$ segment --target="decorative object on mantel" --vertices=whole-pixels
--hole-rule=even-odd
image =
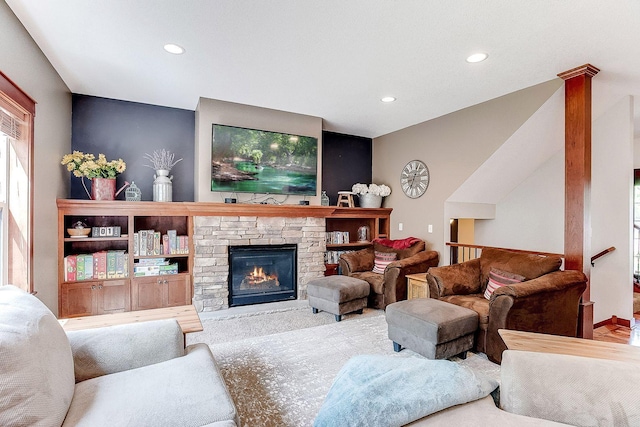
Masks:
[[[330,202],[330,200],[327,194],[326,195],[326,191],[322,191],[321,198],[321,206],[329,206]]]
[[[391,194],[391,188],[383,184],[370,184],[370,185],[358,183],[353,185],[352,192],[358,195],[360,203],[360,207],[365,208],[381,208],[383,198]]]
[[[151,165],[144,165],[155,170],[153,186],[153,201],[166,202],[172,202],[172,182],[173,176],[169,176],[170,170],[179,162],[184,159],[174,160],[175,154],[169,152],[168,150],[163,149],[161,150],[155,150],[152,155],[145,153],[145,157],[151,162]]]
[[[141,191],[133,181],[132,182],[130,186],[125,192],[125,197],[126,201],[141,201]]]
[[[340,207],[354,207],[353,196],[353,192],[349,191],[339,191],[338,194],[338,199],[337,206]]]
[[[62,165],[66,165],[68,171],[73,172],[73,175],[82,179],[82,184],[87,194],[91,200],[115,200],[118,194],[129,185],[126,181],[124,185],[116,192],[116,176],[126,170],[126,164],[121,158],[117,160],[107,161],[105,154],[99,154],[96,161],[94,154],[88,154],[78,151],[73,151],[73,153],[64,155],[61,162]],[[84,181],[85,177],[91,179],[91,194],[87,188]]]

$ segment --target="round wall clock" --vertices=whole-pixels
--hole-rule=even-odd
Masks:
[[[400,181],[403,192],[410,198],[417,198],[423,195],[426,191],[428,187],[430,178],[429,171],[425,163],[419,160],[412,160],[405,165],[401,173]]]

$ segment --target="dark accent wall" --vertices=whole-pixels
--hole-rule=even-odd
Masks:
[[[155,150],[166,149],[175,154],[177,158],[184,158],[170,171],[173,177],[173,201],[194,201],[194,169],[195,115],[194,111],[74,94],[72,102],[72,149],[96,155],[103,152],[109,160],[121,158],[127,163],[127,170],[117,178],[118,189],[127,181],[135,183],[141,190],[143,200],[152,201],[153,169],[145,166],[150,162],[144,157],[145,153],[151,154]],[[70,197],[76,199],[88,199],[79,179],[70,174],[71,184]],[[123,190],[117,198],[123,200],[125,192]]]
[[[323,136],[322,167],[322,190],[326,191],[332,205],[336,205],[339,191],[350,191],[354,183],[362,183],[369,184],[372,180],[372,139],[324,131]],[[357,206],[357,197],[355,197],[356,204]]]
[[[72,150],[95,154],[104,153],[108,160],[121,158],[127,163],[127,170],[117,178],[118,189],[127,181],[135,183],[142,191],[142,200],[152,201],[153,169],[145,166],[149,163],[143,155],[163,148],[175,153],[177,158],[184,158],[172,169],[173,181],[173,201],[194,201],[195,111],[185,110],[91,96],[74,94],[72,104]],[[372,179],[372,139],[324,131],[323,135],[322,166],[322,190],[327,191],[332,206],[337,203],[338,191],[350,190],[354,183],[370,183]],[[71,185],[70,197],[74,199],[88,199],[80,180],[70,174]],[[124,200],[125,191],[116,198]]]

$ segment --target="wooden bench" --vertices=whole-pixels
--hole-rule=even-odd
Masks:
[[[90,316],[59,319],[59,321],[65,331],[75,331],[117,325],[156,320],[173,318],[177,320],[186,339],[186,334],[192,332],[198,332],[204,330],[199,317],[193,305],[180,306],[109,314]]]

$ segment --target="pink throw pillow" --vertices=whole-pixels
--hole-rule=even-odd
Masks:
[[[494,268],[491,268],[489,276],[489,279],[486,290],[484,294],[484,297],[489,300],[494,291],[500,287],[507,285],[511,285],[517,283],[523,282],[526,277],[519,275]]]
[[[397,254],[393,252],[383,252],[375,251],[375,258],[373,271],[374,273],[383,274],[388,264],[396,260]]]

